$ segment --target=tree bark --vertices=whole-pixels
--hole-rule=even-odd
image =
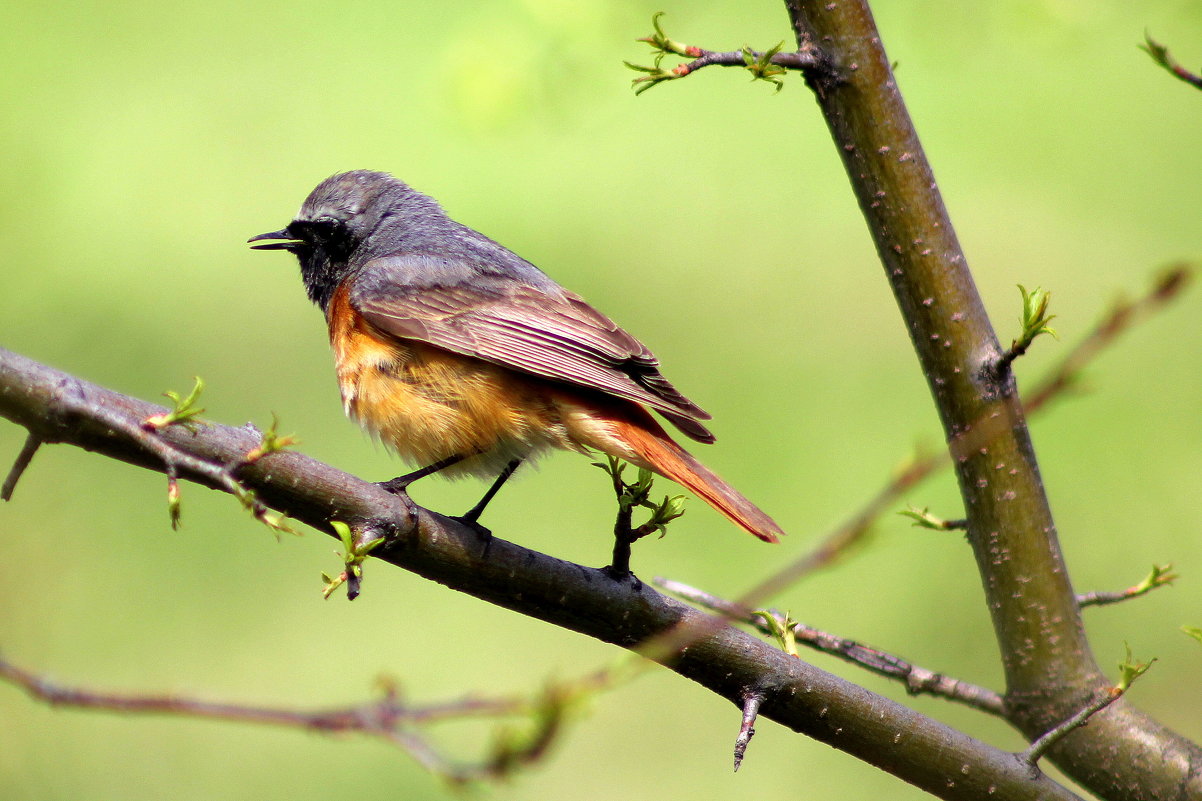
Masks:
[[[825,56],[823,65],[805,72],[848,175],[929,386],[951,450],[968,524],[968,538],[978,565],[1005,672],[1007,718],[1032,740],[1067,719],[1110,684],[1096,663],[1087,641],[1012,373],[998,362],[1003,353],[981,300],[916,131],[906,109],[866,0],[785,0],[800,48],[814,46]],[[1054,762],[1079,782],[1107,799],[1202,798],[1202,749],[1120,700],[1059,742],[1050,753]]]

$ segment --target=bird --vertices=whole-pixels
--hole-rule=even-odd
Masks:
[[[386,172],[357,170],[335,174],[315,187],[287,227],[248,239],[254,249],[288,251],[297,257],[306,293],[325,315],[345,412],[401,458],[423,467],[382,485],[394,492],[403,492],[412,481],[435,472],[453,478],[468,475],[496,479],[480,502],[461,519],[475,525],[490,500],[520,464],[555,448],[584,453],[602,452],[658,474],[687,488],[735,524],[764,541],[775,542],[784,533],[774,520],[680,446],[651,414],[653,410],[685,436],[706,445],[716,439],[703,423],[712,417],[675,388],[660,372],[658,360],[647,347],[581,298],[496,241],[451,219],[436,201]]]

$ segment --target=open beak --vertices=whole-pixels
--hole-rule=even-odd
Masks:
[[[248,243],[263,240],[286,240],[257,245],[252,245],[252,249],[271,250],[291,250],[304,244],[288,233],[286,228],[279,231],[261,234],[247,239]]]

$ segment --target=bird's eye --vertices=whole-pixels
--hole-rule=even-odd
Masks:
[[[345,230],[345,226],[341,221],[329,216],[324,216],[315,219],[309,223],[310,230],[317,236],[323,239],[327,239],[335,237]]]
[[[289,235],[323,251],[335,259],[346,259],[355,248],[352,233],[346,221],[326,214],[307,220],[296,220],[288,228]]]
[[[329,242],[343,237],[346,233],[346,228],[343,222],[333,217],[327,216],[323,216],[310,220],[296,220],[288,228],[289,233],[299,239],[317,244]]]

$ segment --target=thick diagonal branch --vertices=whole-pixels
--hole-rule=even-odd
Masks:
[[[1046,778],[1032,780],[1012,754],[995,749],[907,708],[811,666],[717,620],[641,585],[613,581],[601,570],[562,561],[494,537],[485,551],[475,530],[424,509],[412,520],[398,499],[381,488],[293,451],[268,455],[240,469],[238,477],[263,502],[293,518],[331,533],[331,519],[388,532],[392,543],[372,550],[373,556],[492,603],[630,649],[661,633],[682,626],[701,633],[685,648],[656,657],[678,673],[702,685],[741,708],[749,690],[764,694],[761,715],[868,761],[944,799],[978,799],[992,792],[1011,799],[1070,799],[1076,796]],[[117,414],[133,424],[164,411],[161,407],[97,387],[0,348],[0,414],[50,442],[68,443],[153,470],[164,470],[162,459],[124,431],[107,423]],[[160,433],[173,447],[211,464],[235,464],[261,443],[258,431],[203,424],[196,432],[173,426]],[[180,478],[224,489],[209,476],[189,470],[186,461],[178,466]]]

